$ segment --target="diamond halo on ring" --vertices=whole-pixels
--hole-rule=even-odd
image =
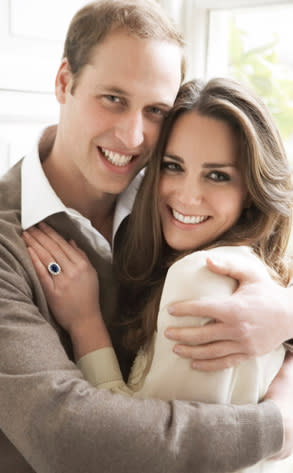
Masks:
[[[60,274],[61,273],[61,269],[60,265],[56,262],[52,261],[54,262],[50,262],[47,268],[48,268],[48,271],[51,275],[56,276]]]

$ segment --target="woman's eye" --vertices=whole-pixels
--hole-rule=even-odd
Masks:
[[[181,167],[178,163],[172,162],[163,161],[161,165],[161,169],[163,170],[172,171],[181,171]]]
[[[212,181],[219,182],[229,181],[231,180],[230,176],[226,173],[218,171],[213,171],[208,174],[208,178],[212,180]]]

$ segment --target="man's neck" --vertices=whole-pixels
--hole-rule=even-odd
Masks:
[[[111,243],[112,235],[113,220],[117,198],[116,195],[103,193],[97,194],[94,189],[92,194],[89,189],[84,187],[81,180],[76,179],[73,173],[69,172],[61,158],[56,156],[54,152],[54,129],[47,129],[41,140],[39,148],[43,169],[52,187],[58,196],[62,201],[66,207],[71,208],[77,211],[82,215],[90,220],[93,226]]]

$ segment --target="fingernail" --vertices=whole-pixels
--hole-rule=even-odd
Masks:
[[[170,329],[166,329],[164,333],[167,338],[172,338],[173,335],[173,331]]]
[[[175,346],[173,350],[176,354],[180,354],[179,355],[183,353],[183,351],[179,346]]]
[[[169,314],[173,314],[174,312],[174,307],[172,306],[168,306],[168,310],[167,308]]]
[[[196,362],[192,362],[192,368],[194,369],[198,369],[200,365]]]

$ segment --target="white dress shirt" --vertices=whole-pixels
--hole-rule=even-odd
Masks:
[[[67,213],[70,217],[79,226],[80,230],[86,237],[89,241],[92,247],[106,260],[111,261],[113,256],[112,251],[114,238],[121,223],[131,212],[136,194],[143,176],[143,170],[136,176],[125,191],[121,193],[117,200],[114,216],[113,225],[112,246],[98,230],[94,228],[89,220],[74,209],[66,207],[59,197],[58,197],[47,178],[40,161],[38,146],[38,141],[31,152],[26,155],[23,159],[21,173],[21,220],[22,228],[25,230],[32,226],[37,224],[52,215],[61,212]]]

